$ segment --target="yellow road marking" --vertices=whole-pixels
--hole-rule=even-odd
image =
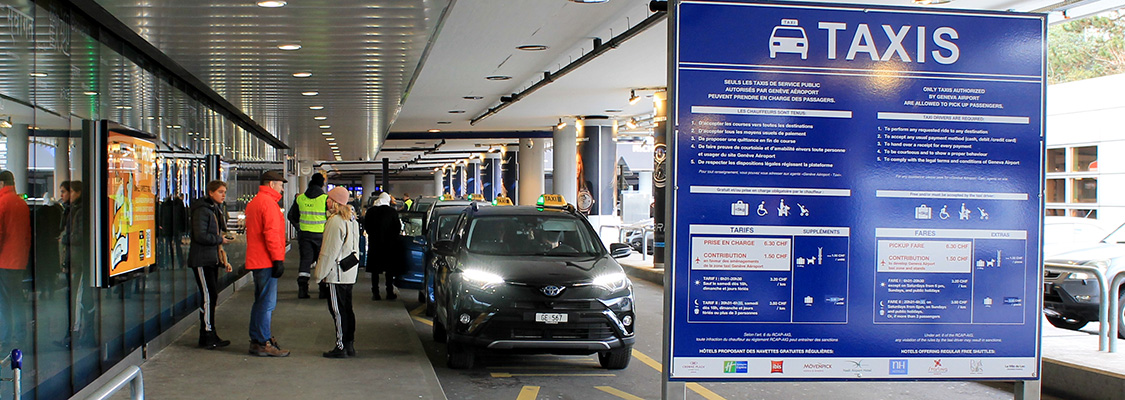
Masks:
[[[725,400],[725,398],[705,388],[701,384],[690,382],[686,383],[686,387],[691,390],[702,396],[708,400]]]
[[[431,320],[416,316],[411,317],[417,321],[430,326],[433,326],[433,322]]]
[[[533,400],[537,398],[540,387],[538,386],[524,386],[517,397],[517,400]]]
[[[626,400],[643,400],[642,398],[625,392],[609,386],[595,386],[595,388],[602,391]]]
[[[426,306],[423,304],[410,312],[410,314],[414,316],[418,316],[422,314],[424,311]]]
[[[723,397],[709,390],[697,383],[690,382],[685,385],[687,389],[689,389],[699,394],[708,400],[726,400]],[[635,349],[633,351],[633,356],[643,363],[658,371],[662,371],[662,364],[654,359]]]
[[[497,378],[528,377],[571,377],[575,376],[594,377],[612,377],[617,376],[614,374],[594,374],[590,373],[560,374],[553,374],[519,373],[497,372],[492,372],[490,377]]]
[[[599,365],[583,365],[561,366],[526,366],[510,365],[508,366],[491,366],[486,368],[491,369],[520,370],[556,370],[579,371],[591,369],[596,369],[601,370]]]

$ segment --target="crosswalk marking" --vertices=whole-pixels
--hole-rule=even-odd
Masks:
[[[643,400],[642,398],[609,386],[595,386],[595,388],[602,391],[626,400]]]
[[[538,386],[523,386],[518,396],[517,395],[517,400],[534,400],[537,398],[540,387]]]

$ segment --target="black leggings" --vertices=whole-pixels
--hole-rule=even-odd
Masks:
[[[352,305],[352,292],[353,284],[328,284],[328,307],[335,323],[336,341],[336,349],[344,348],[344,343],[354,342],[356,325],[355,316]]]
[[[200,293],[201,302],[199,310],[201,331],[214,332],[215,310],[218,293],[217,278],[219,266],[193,267],[192,269],[196,278],[196,283]]]

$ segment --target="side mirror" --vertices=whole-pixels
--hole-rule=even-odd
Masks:
[[[610,246],[610,253],[613,258],[621,258],[626,257],[630,255],[632,251],[632,247],[627,244],[621,243],[611,243]]]
[[[455,250],[455,245],[453,241],[447,240],[440,240],[435,242],[433,246],[436,252],[447,253],[451,253]]]

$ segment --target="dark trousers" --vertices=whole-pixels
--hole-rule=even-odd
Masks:
[[[376,272],[372,272],[372,293],[378,293],[378,288],[380,281],[380,275],[384,273],[386,278],[385,283],[385,287],[388,294],[393,292],[395,286],[398,280],[399,276],[395,275],[390,272],[374,271]]]
[[[340,349],[344,348],[345,343],[354,342],[356,322],[352,304],[352,294],[353,284],[328,284],[328,307],[335,323],[336,333],[336,348]]]
[[[199,290],[201,300],[199,310],[201,332],[215,332],[215,309],[217,301],[218,291],[217,279],[219,266],[205,266],[192,268],[197,286]]]
[[[318,259],[323,236],[324,235],[320,233],[302,232],[298,232],[298,238],[300,257],[298,276],[298,284],[301,286],[307,286],[311,276],[311,265]]]
[[[26,301],[26,293],[23,280],[28,276],[26,269],[0,269],[0,320],[4,324],[0,329],[0,341],[9,349],[17,345],[23,345],[30,327],[28,316],[30,315],[29,308],[30,303]]]

